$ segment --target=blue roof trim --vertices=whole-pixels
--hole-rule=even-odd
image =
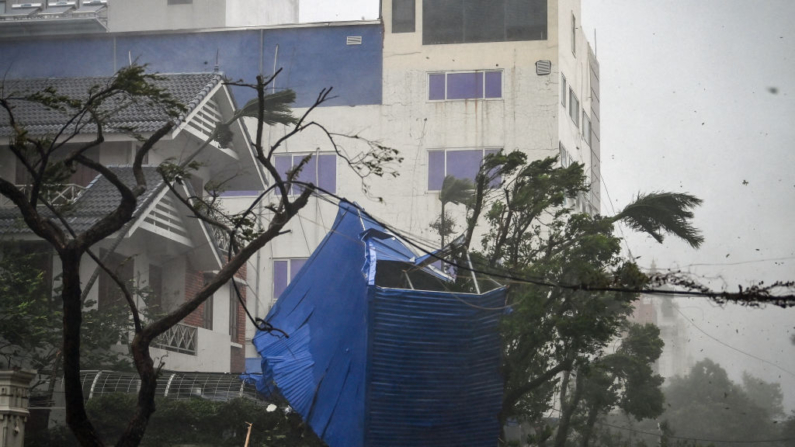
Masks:
[[[292,88],[298,96],[294,107],[309,107],[323,88],[333,87],[333,97],[325,106],[347,106],[381,104],[382,98],[382,28],[379,24],[346,26],[232,30],[213,32],[169,32],[140,35],[106,34],[95,36],[57,36],[28,40],[0,40],[0,71],[9,79],[59,77],[110,76],[119,68],[128,65],[130,56],[140,64],[148,64],[151,71],[163,73],[213,72],[217,50],[220,55],[220,68],[230,79],[253,83],[260,72],[260,66],[273,67],[274,63],[284,69],[276,81],[276,89]],[[242,104],[255,97],[254,90],[242,87],[231,87],[234,97]],[[362,45],[346,45],[346,38],[351,35],[362,36]],[[271,75],[269,68],[264,75]]]

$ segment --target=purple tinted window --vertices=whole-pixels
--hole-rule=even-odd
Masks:
[[[280,296],[286,288],[288,284],[288,261],[274,261],[274,274],[273,278],[274,290],[274,297],[276,298]]]
[[[502,85],[501,72],[496,71],[494,72],[485,72],[485,98],[502,98]]]
[[[275,167],[278,173],[282,176],[282,180],[286,180],[287,171],[289,171],[292,166],[292,155],[275,155]],[[279,194],[278,189],[275,193]]]
[[[454,176],[457,178],[474,180],[481,165],[483,154],[482,150],[461,150],[457,151],[447,151],[447,169],[446,174]]]
[[[291,263],[290,268],[290,281],[294,280],[296,276],[301,269],[306,263],[307,259],[291,259],[290,262]]]
[[[445,175],[445,151],[429,151],[428,178],[428,191],[436,191],[441,190],[442,185]]]
[[[445,74],[429,74],[429,100],[445,100]]]
[[[493,180],[489,183],[488,187],[492,189],[494,189],[498,188],[501,184],[501,177],[498,176]],[[499,153],[499,150],[495,149],[490,149],[485,151],[486,156]]]
[[[317,168],[317,157],[313,154],[307,163],[303,167],[295,180],[300,182],[316,184],[317,182],[316,178]],[[293,166],[297,166],[307,155],[297,155],[293,157]],[[292,194],[300,194],[303,188],[299,185],[293,185]]]
[[[318,156],[318,186],[329,192],[336,194],[336,155],[326,154]]]
[[[483,72],[476,72],[474,73],[451,73],[447,75],[447,99],[464,99],[483,98]]]

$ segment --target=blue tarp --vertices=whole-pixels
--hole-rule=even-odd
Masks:
[[[330,447],[389,446],[496,446],[499,433],[498,415],[502,396],[502,384],[499,373],[500,343],[497,327],[506,290],[500,288],[481,295],[384,287],[375,280],[380,268],[387,272],[387,264],[402,263],[412,267],[418,258],[404,243],[372,220],[357,206],[343,201],[332,229],[279,299],[265,320],[289,334],[289,339],[277,333],[259,332],[252,341],[262,356],[262,377],[256,385],[262,394],[283,396]],[[438,282],[444,275],[425,267],[426,276]]]

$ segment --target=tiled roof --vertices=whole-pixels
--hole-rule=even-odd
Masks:
[[[97,176],[63,216],[73,230],[78,233],[85,231],[107,214],[113,211],[120,202],[121,196],[117,189],[104,176]],[[157,172],[155,167],[144,167],[143,171],[147,182],[147,188],[143,195],[139,197],[137,205],[133,218],[137,219],[146,208],[152,203],[163,183],[162,177]],[[22,219],[21,214],[17,208],[0,209],[0,234],[27,234],[31,232]],[[109,167],[125,185],[131,187],[136,184],[131,167],[127,166]],[[39,206],[39,212],[46,216],[51,218],[63,229],[60,223],[50,211],[43,206]]]
[[[64,78],[4,80],[1,93],[4,97],[23,97],[52,86],[60,94],[77,99],[85,99],[93,86],[105,86],[111,82],[112,77]],[[161,127],[169,120],[162,108],[141,102],[125,101],[112,104],[106,102],[107,107],[120,108],[107,121],[103,130],[107,133],[122,132],[122,128],[135,128],[137,132],[143,133],[155,131]],[[194,73],[190,74],[160,74],[161,79],[152,83],[163,88],[188,109],[186,114],[190,113],[215,86],[221,81],[222,77],[219,73]],[[40,104],[21,99],[12,101],[16,121],[32,135],[45,135],[57,133],[71,115],[67,112],[49,109]],[[8,115],[4,110],[0,110],[0,137],[9,137],[12,133]],[[97,128],[93,125],[83,128],[83,133],[93,133]]]

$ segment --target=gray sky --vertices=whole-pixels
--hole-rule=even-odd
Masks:
[[[633,0],[583,0],[583,30],[593,44],[596,29],[597,51],[601,66],[602,172],[608,190],[603,189],[602,213],[611,214],[628,203],[640,191],[664,190],[691,193],[705,200],[694,221],[707,239],[698,252],[677,241],[667,239],[663,245],[624,230],[629,247],[641,265],[648,267],[653,259],[659,268],[688,270],[716,287],[733,290],[749,281],[795,279],[795,135],[795,31],[791,23],[795,15],[794,1],[700,0],[637,1]],[[795,373],[795,348],[788,342],[795,323],[795,311],[775,308],[752,309],[735,306],[718,307],[703,299],[679,299],[684,314],[706,332],[739,349],[765,359]],[[694,359],[709,356],[728,369],[736,381],[744,369],[767,380],[780,381],[789,409],[795,408],[795,377],[715,342],[691,326],[690,331]],[[301,21],[375,19],[378,15],[378,0],[353,0],[342,2],[301,0]]]

